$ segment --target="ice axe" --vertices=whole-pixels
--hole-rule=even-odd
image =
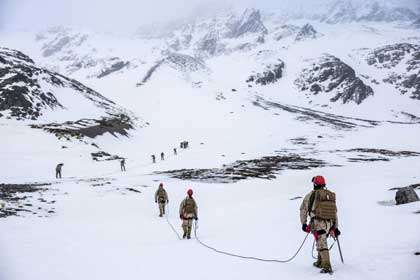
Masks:
[[[340,244],[339,239],[336,235],[335,239],[337,242],[338,247],[341,260],[341,261],[344,265],[344,263],[343,257]]]

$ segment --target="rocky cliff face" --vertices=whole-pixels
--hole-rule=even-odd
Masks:
[[[283,72],[285,65],[283,61],[279,59],[278,61],[272,64],[270,64],[264,67],[264,71],[260,73],[255,73],[250,76],[246,81],[248,83],[253,83],[261,85],[265,85],[274,83],[281,78],[282,78]]]
[[[388,45],[376,49],[368,53],[366,60],[368,64],[376,68],[388,71],[388,77],[382,81],[393,85],[403,94],[409,94],[410,97],[414,99],[420,99],[420,45],[405,43]]]
[[[303,70],[301,75],[295,82],[299,89],[301,91],[309,95],[331,94],[330,101],[333,102],[341,101],[343,103],[348,103],[353,102],[360,105],[365,99],[374,94],[372,88],[364,83],[360,78],[356,76],[355,71],[350,66],[346,64],[338,58],[331,55],[324,55],[324,56],[316,60],[307,68]]]
[[[299,31],[296,36],[295,40],[298,41],[303,41],[309,39],[315,39],[322,36],[323,35],[318,32],[317,32],[313,26],[309,24],[305,24]]]
[[[268,31],[261,19],[261,15],[259,10],[251,9],[246,9],[242,15],[238,19],[234,18],[230,23],[228,23],[230,31],[229,33],[229,37],[236,38],[249,33],[254,33],[267,34]]]
[[[83,98],[85,102],[90,103],[105,115],[121,114],[125,111],[109,99],[104,97],[97,92],[75,80],[71,79],[59,74],[36,66],[33,60],[24,54],[18,51],[5,48],[0,48],[0,116],[2,117],[23,120],[27,119],[36,120],[41,116],[52,110],[69,110],[67,102],[72,97],[68,96],[61,101],[55,94],[65,89],[67,95],[76,95]]]

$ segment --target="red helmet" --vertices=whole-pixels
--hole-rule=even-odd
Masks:
[[[319,176],[316,176],[312,178],[312,183],[313,181],[314,185],[323,187],[324,186],[326,185],[325,180],[323,176],[317,175]]]
[[[193,196],[193,190],[191,189],[190,188],[187,192],[187,194],[191,196],[192,194]]]

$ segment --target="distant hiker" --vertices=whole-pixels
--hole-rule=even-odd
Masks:
[[[56,178],[62,178],[61,172],[62,170],[63,165],[64,165],[63,163],[59,163],[58,165],[57,163],[56,170]]]
[[[184,147],[184,142],[180,142],[180,148],[183,149]]]
[[[121,167],[121,171],[126,171],[125,164],[125,159],[123,158],[120,162]]]
[[[186,141],[184,143],[184,148],[187,149],[188,147],[189,143],[190,142]]]
[[[164,153],[163,152],[159,155],[161,156],[161,160],[164,160]]]
[[[163,187],[163,183],[161,183],[160,182],[159,187],[155,194],[155,203],[158,203],[159,205],[159,210],[160,212],[159,217],[162,217],[164,214],[165,216],[165,207],[168,202],[169,204],[168,196],[166,191]]]
[[[192,196],[193,192],[190,188],[187,192],[187,196],[182,202],[179,209],[180,219],[183,220],[182,226],[184,234],[183,235],[184,240],[185,238],[189,239],[191,238],[191,234],[192,222],[193,219],[198,220],[198,216],[197,214],[198,208],[196,203]]]
[[[306,195],[300,207],[300,218],[302,225],[302,230],[306,232],[312,232],[315,238],[318,255],[317,261],[313,263],[315,267],[321,268],[321,273],[332,273],[332,269],[330,261],[329,251],[327,241],[327,237],[330,235],[337,238],[340,234],[338,227],[338,223],[336,201],[336,194],[326,189],[326,184],[323,176],[316,176],[311,179],[315,190]],[[307,226],[307,217],[310,216],[310,224]]]
[[[155,163],[156,163],[156,159],[155,155],[150,156],[152,157],[152,162]]]
[[[177,155],[177,149],[175,148],[172,150],[174,151],[174,155]]]

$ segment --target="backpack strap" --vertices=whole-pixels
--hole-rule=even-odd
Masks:
[[[308,210],[308,214],[310,217],[312,210],[315,200],[315,198],[316,190],[314,190],[311,195],[309,199]]]

